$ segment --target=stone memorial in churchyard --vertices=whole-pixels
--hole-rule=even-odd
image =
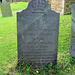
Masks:
[[[1,6],[2,0],[0,0],[0,8]]]
[[[72,17],[71,30],[71,49],[70,47],[71,52],[70,50],[72,56],[75,57],[75,4],[73,4],[72,7]]]
[[[7,2],[12,3],[12,0],[7,0]]]
[[[5,1],[7,0],[4,0],[1,5],[1,10],[2,16],[12,16],[12,11],[11,10],[10,3],[8,2]]]
[[[0,0],[1,4],[2,2],[2,0]]]
[[[1,6],[1,0],[0,2],[0,8]]]
[[[24,0],[21,1],[24,2]]]
[[[54,65],[57,64],[57,57],[58,45],[58,41],[59,25],[59,13],[55,13],[57,12],[51,10],[47,2],[45,1],[47,0],[31,0],[28,5],[27,9],[26,9],[22,11],[17,13],[17,34],[18,50],[18,59],[20,63],[24,62],[21,60],[24,59],[28,62],[34,61],[32,62],[34,63],[33,66],[34,68],[38,68],[42,67],[42,65],[46,66],[44,65],[51,63]]]

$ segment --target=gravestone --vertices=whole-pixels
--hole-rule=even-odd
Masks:
[[[24,0],[21,1],[24,2]]]
[[[7,0],[7,2],[12,3],[12,0]]]
[[[0,2],[0,8],[1,6],[1,0]]]
[[[51,10],[47,2],[45,1],[47,0],[31,0],[29,3],[28,7],[26,7],[28,8],[22,11],[23,12],[18,12],[17,15],[17,34],[18,50],[18,59],[20,63],[22,63],[21,59],[26,59],[27,63],[28,62],[34,61],[34,65],[32,66],[35,68],[39,68],[43,66],[41,65],[47,65],[45,64],[53,63],[53,65],[57,64],[57,56],[58,44],[58,40],[59,24],[59,14],[54,11]]]
[[[70,47],[71,52],[70,50],[72,56],[75,57],[75,4],[73,4],[72,7],[72,17],[71,30],[71,49]]]
[[[1,6],[2,0],[0,0],[0,8]]]
[[[2,4],[2,0],[0,0],[1,2]]]
[[[3,1],[1,5],[1,10],[2,16],[12,16],[12,11],[11,10],[10,3],[5,1]]]

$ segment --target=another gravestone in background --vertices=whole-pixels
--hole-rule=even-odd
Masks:
[[[1,6],[1,0],[0,2],[0,8]]]
[[[21,1],[24,2],[24,0]]]
[[[0,0],[1,4],[2,2],[2,0]]]
[[[4,0],[1,5],[1,8],[2,16],[12,16],[12,11],[11,10],[10,3],[8,2],[5,1],[7,0]]]
[[[71,54],[74,58],[75,56],[75,4],[73,5],[72,6],[72,17],[71,30]]]
[[[2,0],[0,0],[0,8],[1,6]]]
[[[6,0],[7,2],[12,3],[12,0]]]
[[[30,62],[32,59],[34,62],[34,63],[33,67],[35,68],[39,68],[43,65],[50,64],[48,63],[53,63],[54,66],[57,62],[57,56],[58,44],[58,40],[59,24],[59,14],[51,10],[47,2],[45,1],[47,0],[31,0],[29,3],[28,7],[26,7],[28,8],[22,11],[23,12],[18,12],[17,15],[17,32],[18,48],[18,59],[22,60],[21,59],[23,58],[26,59],[27,62]]]

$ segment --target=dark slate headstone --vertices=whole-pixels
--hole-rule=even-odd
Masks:
[[[47,2],[45,1],[47,0],[31,0],[27,8],[28,9],[23,10],[22,12],[18,12],[17,15],[17,31],[18,47],[18,59],[20,59],[20,60],[24,58],[24,60],[25,58],[27,62],[29,62],[33,60],[34,62],[34,63],[33,67],[35,68],[39,68],[43,65],[50,64],[48,63],[53,63],[54,66],[57,62],[57,56],[58,44],[58,40],[59,24],[59,14],[54,11],[51,10]]]
[[[75,4],[73,4],[72,9],[72,17],[71,30],[71,54],[74,58],[75,56]]]

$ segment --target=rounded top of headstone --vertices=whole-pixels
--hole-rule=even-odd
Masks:
[[[50,10],[48,3],[47,4],[46,0],[31,0],[28,5],[28,8],[33,12],[44,12],[45,10],[49,8]]]

